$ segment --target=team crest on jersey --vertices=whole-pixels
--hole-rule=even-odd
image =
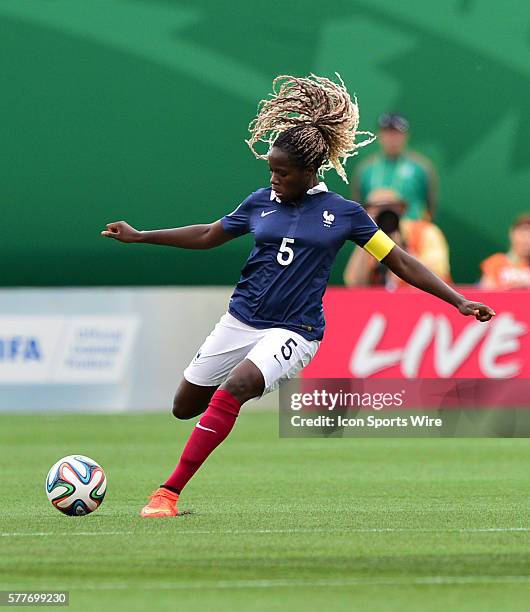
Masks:
[[[323,213],[323,223],[325,227],[331,227],[332,224],[335,218],[335,216],[331,213],[329,213],[326,209]]]

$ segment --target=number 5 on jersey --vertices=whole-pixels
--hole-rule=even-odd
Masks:
[[[284,237],[278,253],[277,256],[277,260],[280,265],[287,266],[292,262],[294,257],[294,253],[293,249],[288,246],[288,244],[293,244],[295,239]]]
[[[298,347],[298,343],[293,338],[289,338],[281,348],[281,353],[285,361],[289,361],[293,353],[294,347]],[[274,357],[278,362],[281,367],[281,363],[279,359],[277,354],[275,354]]]

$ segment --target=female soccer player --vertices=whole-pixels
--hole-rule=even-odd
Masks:
[[[255,244],[231,298],[228,309],[186,369],[174,399],[173,414],[181,420],[202,415],[185,447],[175,471],[153,494],[141,513],[143,517],[177,516],[177,500],[184,487],[213,450],[228,436],[244,403],[277,388],[282,381],[293,377],[314,358],[322,338],[325,324],[322,303],[331,268],[338,251],[346,240],[353,240],[405,281],[453,305],[464,315],[473,315],[478,321],[488,321],[495,313],[488,306],[467,300],[400,248],[382,232],[360,205],[328,190],[316,176],[333,167],[346,182],[344,161],[374,139],[370,133],[357,131],[359,116],[356,100],[352,100],[343,84],[312,75],[308,79],[282,75],[274,80],[272,96],[260,103],[257,116],[249,126],[251,136],[247,143],[257,159],[267,159],[271,174],[271,187],[260,189],[250,195],[231,213],[214,223],[153,231],[138,231],[124,221],[109,223],[101,235],[124,242],[158,244],[191,249],[210,249],[249,232],[255,236]],[[269,146],[266,154],[259,154],[254,147],[260,140]],[[367,134],[369,138],[359,143],[355,142],[357,134]]]

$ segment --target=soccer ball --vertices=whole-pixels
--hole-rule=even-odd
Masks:
[[[70,455],[59,460],[51,467],[46,480],[46,492],[49,500],[58,511],[70,516],[80,516],[89,514],[97,509],[102,504],[106,491],[106,477],[104,471],[98,463],[88,457],[80,455]]]

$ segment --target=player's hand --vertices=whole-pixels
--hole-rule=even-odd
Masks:
[[[466,316],[474,316],[478,321],[485,322],[490,320],[496,314],[491,308],[484,304],[476,302],[465,300],[459,307],[460,313]]]
[[[128,243],[139,242],[142,233],[124,221],[120,221],[107,224],[106,227],[107,229],[101,232],[102,236],[115,239],[122,242]]]

